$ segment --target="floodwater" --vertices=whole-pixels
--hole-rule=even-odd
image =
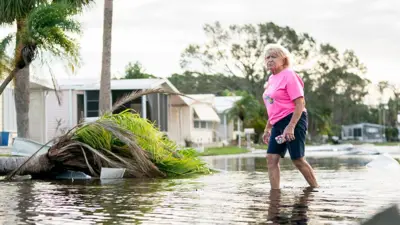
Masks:
[[[215,168],[222,170],[220,173],[192,178],[161,180],[123,180],[103,182],[99,180],[91,181],[34,181],[0,182],[0,224],[146,224],[356,224],[391,205],[400,203],[399,178],[398,174],[382,173],[373,173],[365,169],[365,165],[370,161],[371,157],[360,157],[308,158],[309,163],[315,168],[321,187],[313,191],[309,190],[304,180],[287,159],[283,160],[281,166],[282,190],[270,192],[268,184],[265,157],[210,157],[205,159]]]

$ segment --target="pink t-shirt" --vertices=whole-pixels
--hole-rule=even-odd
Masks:
[[[299,97],[304,97],[304,84],[302,80],[297,73],[292,70],[288,68],[281,71],[280,73],[270,76],[266,87],[263,96],[264,103],[268,112],[269,122],[273,125],[283,118],[290,114],[294,112],[295,108],[294,100]]]

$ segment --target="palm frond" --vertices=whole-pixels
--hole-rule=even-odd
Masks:
[[[110,165],[113,167],[124,167],[133,177],[152,177],[175,176],[196,173],[209,173],[210,171],[204,162],[197,158],[195,149],[179,150],[174,142],[165,137],[162,132],[157,129],[154,124],[136,114],[127,110],[117,114],[105,114],[96,121],[82,124],[70,133],[68,137],[60,139],[54,147],[49,157],[60,163],[74,166],[79,166],[79,169],[89,172],[88,166],[84,166],[86,161],[97,163],[90,163],[94,171],[100,171],[101,166]],[[85,152],[88,156],[83,157],[76,147],[63,148],[63,144],[67,145],[72,142],[80,145],[86,150]],[[80,155],[79,163],[76,162],[76,157],[67,156],[69,151],[75,152]],[[96,160],[92,159],[96,156]]]
[[[58,142],[49,152],[49,157],[60,164],[67,168],[75,170],[80,170],[91,173],[91,175],[97,176],[102,167],[121,167],[127,169],[127,173],[135,177],[162,177],[166,176],[153,163],[150,159],[147,152],[140,147],[135,141],[135,136],[128,130],[124,129],[107,118],[103,119],[78,126],[75,130],[65,136],[65,138],[60,138]],[[78,146],[82,147],[87,150],[86,154],[91,156],[81,155],[79,161],[76,156]],[[92,165],[85,165],[89,157],[93,163]],[[117,147],[124,146],[121,148]]]
[[[75,10],[80,11],[85,7],[87,7],[95,3],[95,0],[52,0],[52,3],[65,3],[71,5]]]
[[[10,34],[8,35],[0,41],[0,56],[6,55],[6,50],[9,45],[13,40],[15,36],[15,34]]]
[[[55,75],[53,72],[52,67],[47,63],[49,62],[46,62],[47,66],[48,67],[51,78],[52,84],[53,84],[54,92],[58,102],[58,105],[61,106],[62,104],[61,95],[61,91],[60,91],[58,86],[56,82]]]
[[[162,175],[162,174],[151,161],[146,151],[141,148],[136,141],[135,135],[130,131],[121,127],[112,120],[104,119],[106,120],[98,120],[97,123],[112,134],[118,140],[123,142],[126,146],[131,158],[135,163],[137,167],[136,171],[140,171],[140,173],[147,175],[145,176],[150,176],[155,174]]]
[[[193,98],[181,93],[172,91],[167,91],[163,89],[159,88],[154,88],[156,89],[150,89],[132,92],[132,93],[124,95],[124,96],[117,100],[116,104],[115,102],[111,110],[111,112],[114,112],[115,111],[125,104],[136,99],[145,95],[154,94],[158,93],[165,94],[178,95],[193,99]]]
[[[32,42],[34,44],[42,51],[46,51],[51,53],[57,57],[66,58],[70,61],[75,63],[78,61],[79,53],[79,46],[76,41],[70,34],[80,34],[81,30],[80,23],[72,18],[76,13],[76,11],[72,5],[62,2],[61,3],[45,4],[39,4],[31,11],[27,18],[26,29],[25,42],[28,43]]]
[[[11,34],[9,35],[8,35],[0,41],[0,78],[1,78],[6,75],[10,74],[10,73],[12,70],[12,59],[7,54],[7,48],[11,43],[14,39],[15,34]]]
[[[47,2],[47,0],[1,0],[0,3],[0,24],[3,23],[10,24],[14,23],[17,19],[25,18],[35,6],[36,5],[38,4]]]

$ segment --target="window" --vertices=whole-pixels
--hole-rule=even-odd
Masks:
[[[86,91],[87,111],[87,117],[98,117],[99,115],[99,91],[95,90],[97,91]]]
[[[82,94],[77,94],[77,123],[78,123],[83,120],[85,116],[84,113],[85,109],[83,108],[85,107],[84,100],[84,95]]]
[[[208,121],[194,120],[194,128],[205,129],[212,129],[213,127],[213,123],[212,121]]]
[[[361,137],[362,135],[361,128],[354,128],[354,137]]]
[[[368,127],[367,129],[366,127],[366,132],[369,133],[373,133],[371,134],[375,133],[378,133],[379,131],[379,129],[377,128]]]

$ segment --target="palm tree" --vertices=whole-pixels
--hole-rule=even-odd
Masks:
[[[111,56],[112,34],[112,27],[113,5],[113,0],[105,0],[104,5],[104,10],[103,33],[103,44],[102,63],[101,78],[100,91],[100,95],[99,108],[101,113],[108,111],[111,107],[111,83],[110,85],[111,79]]]
[[[247,127],[248,128],[254,128],[256,133],[254,138],[257,142],[261,140],[261,137],[265,127],[267,120],[266,111],[264,105],[257,100],[252,94],[245,92],[239,93],[242,97],[240,100],[236,101],[231,109],[227,112],[229,120],[240,119],[243,125],[243,128]]]
[[[19,137],[29,137],[29,77],[30,75],[29,66],[33,60],[45,52],[49,52],[53,55],[67,60],[71,63],[76,64],[78,60],[78,47],[77,43],[68,33],[80,33],[80,24],[71,18],[82,9],[84,5],[90,4],[91,0],[31,0],[27,1],[19,0],[0,0],[0,25],[16,23],[16,32],[11,34],[1,41],[0,52],[0,75],[7,73],[9,74],[0,87],[0,95],[9,83],[14,79],[15,83],[15,99],[17,118],[17,128]],[[15,44],[12,58],[6,54],[7,45],[11,44],[14,40]],[[4,66],[7,61],[9,66]]]

